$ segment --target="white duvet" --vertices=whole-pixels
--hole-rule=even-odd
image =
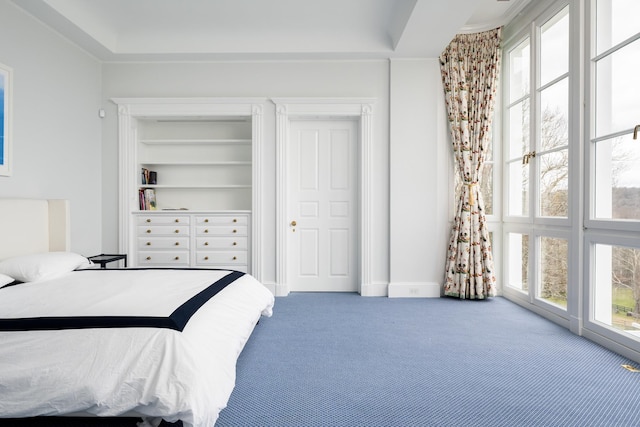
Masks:
[[[171,422],[182,420],[185,427],[212,427],[220,411],[225,407],[235,384],[236,361],[261,315],[270,316],[274,301],[273,295],[251,275],[244,275],[218,293],[193,315],[182,332],[160,328],[81,329],[48,331],[0,332],[0,418],[79,413],[101,416],[138,415],[148,419],[161,418]],[[53,280],[21,284],[0,290],[0,318],[13,318],[47,316],[86,316],[109,315],[168,316],[187,291],[203,289],[230,272],[211,270],[102,270],[73,272]]]

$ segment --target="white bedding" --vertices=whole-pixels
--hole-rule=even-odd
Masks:
[[[182,332],[164,328],[133,327],[0,332],[0,418],[83,413],[101,416],[136,415],[151,418],[161,417],[170,422],[182,420],[184,427],[211,427],[226,404],[235,384],[236,361],[261,315],[270,316],[274,301],[273,295],[251,275],[244,275],[219,292],[193,315]],[[73,272],[57,279],[23,284],[0,289],[0,318],[13,318],[41,316],[87,316],[110,315],[166,316],[172,312],[186,289],[198,290],[208,286],[230,272],[212,270],[97,270]]]

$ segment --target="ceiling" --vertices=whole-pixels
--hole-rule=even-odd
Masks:
[[[12,0],[15,5],[72,41],[102,61],[223,60],[381,58],[436,58],[456,33],[482,31],[505,24],[518,14],[530,0]]]

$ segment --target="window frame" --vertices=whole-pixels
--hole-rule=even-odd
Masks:
[[[511,182],[509,178],[510,166],[514,163],[522,162],[522,157],[516,157],[512,155],[509,149],[511,144],[504,138],[508,138],[510,134],[510,122],[506,116],[511,111],[511,107],[529,100],[529,111],[532,107],[531,78],[533,74],[533,60],[529,64],[529,91],[524,95],[510,102],[509,86],[506,82],[510,72],[510,61],[508,61],[509,55],[512,50],[520,46],[525,40],[529,39],[529,47],[530,53],[533,48],[533,42],[531,38],[530,30],[527,28],[522,31],[507,44],[513,49],[505,49],[503,52],[503,77],[501,85],[502,91],[502,128],[503,142],[502,147],[503,159],[502,163],[503,177],[503,194],[502,199],[504,202],[502,212],[503,222],[526,224],[531,224],[531,189],[529,189],[528,202],[528,215],[511,215],[509,211],[509,196],[511,189]],[[531,118],[529,118],[529,147],[531,150],[532,140],[532,131]],[[529,170],[529,181],[531,177],[531,170]]]
[[[537,154],[541,144],[541,92],[564,79],[568,81],[567,87],[568,135],[567,145],[551,150],[545,150],[542,154],[568,149],[568,170],[567,217],[541,217],[540,183],[540,162],[535,159],[529,163],[529,184],[528,193],[529,213],[525,216],[509,215],[509,195],[510,189],[509,166],[518,160],[509,154],[510,142],[503,139],[503,207],[503,239],[504,253],[509,254],[507,234],[512,233],[529,234],[528,292],[512,287],[505,281],[503,293],[506,297],[570,329],[575,330],[574,320],[579,310],[579,292],[576,288],[579,279],[580,269],[575,267],[574,262],[580,262],[575,249],[579,247],[576,230],[576,199],[582,191],[579,174],[580,150],[576,149],[579,139],[579,127],[574,126],[575,118],[581,116],[573,95],[580,87],[576,85],[576,66],[573,50],[569,49],[568,70],[540,86],[541,44],[540,40],[543,26],[566,8],[568,15],[569,47],[576,38],[575,27],[579,22],[574,1],[568,0],[548,2],[527,26],[516,33],[505,44],[503,66],[504,83],[503,87],[503,126],[502,135],[509,136],[508,112],[510,107],[526,97],[520,98],[509,104],[509,53],[528,38],[530,43],[529,110],[529,148]],[[567,259],[567,309],[539,297],[542,281],[539,263],[541,241],[543,237],[566,239],[568,248]],[[502,269],[505,279],[509,277],[509,263],[504,260]]]
[[[584,279],[583,295],[581,299],[583,324],[581,332],[585,337],[633,360],[640,361],[640,338],[630,336],[595,319],[596,275],[597,262],[595,251],[596,245],[620,246],[640,249],[640,220],[596,218],[596,144],[612,138],[633,133],[633,129],[613,132],[596,137],[596,73],[597,61],[640,39],[640,33],[626,39],[598,54],[596,50],[596,0],[585,1],[585,54],[581,63],[584,71],[584,105],[589,106],[589,113],[584,115],[584,164],[585,184],[583,206],[583,216],[584,232],[582,250],[583,256],[582,275]]]
[[[509,85],[505,84],[501,85],[503,91],[502,102],[504,114],[508,112],[512,106],[529,98],[529,149],[536,152],[536,156],[568,149],[568,205],[566,217],[552,217],[540,215],[541,205],[539,180],[540,174],[540,162],[535,159],[528,164],[529,170],[529,189],[528,199],[529,211],[527,215],[518,216],[509,214],[508,195],[510,191],[509,168],[511,164],[520,161],[515,157],[511,157],[508,143],[502,143],[505,156],[502,163],[503,175],[503,198],[505,202],[502,209],[504,221],[549,226],[570,226],[574,208],[571,200],[575,191],[571,185],[574,173],[573,149],[574,131],[571,124],[574,109],[572,101],[574,66],[569,52],[568,70],[543,85],[540,84],[540,65],[541,59],[540,42],[542,27],[550,20],[566,8],[569,16],[569,38],[571,42],[572,28],[575,20],[572,16],[572,5],[566,0],[553,5],[541,14],[526,28],[520,31],[516,36],[509,40],[503,54],[503,75],[508,77],[510,71],[508,57],[511,51],[529,38],[530,53],[531,57],[529,75],[529,89],[528,94],[509,102]],[[541,94],[545,90],[565,79],[568,81],[568,138],[567,145],[543,151],[541,149]],[[502,114],[503,120],[502,135],[509,135],[509,120]]]
[[[628,135],[633,133],[633,128],[614,132],[596,137],[596,101],[595,97],[596,91],[596,73],[597,61],[606,58],[630,44],[640,40],[640,32],[626,39],[598,54],[596,50],[596,40],[597,36],[596,25],[597,15],[593,12],[596,8],[596,0],[590,0],[587,5],[585,13],[587,18],[586,39],[586,45],[584,63],[585,81],[588,85],[589,89],[584,102],[590,107],[588,117],[585,117],[585,140],[587,156],[585,163],[586,189],[585,206],[584,204],[585,213],[584,224],[587,230],[591,229],[617,231],[640,232],[640,220],[596,218],[596,146],[599,142],[620,136]]]
[[[640,249],[640,220],[596,219],[595,214],[595,145],[599,140],[610,138],[614,133],[601,138],[594,138],[595,114],[595,59],[607,54],[609,48],[595,57],[595,0],[541,0],[529,4],[522,15],[508,24],[503,32],[503,77],[503,135],[508,136],[508,82],[508,52],[519,45],[527,36],[534,37],[537,23],[544,26],[545,18],[569,5],[570,20],[569,85],[569,168],[569,187],[573,190],[569,196],[569,226],[554,224],[508,215],[509,178],[507,156],[509,147],[503,139],[503,157],[501,161],[503,205],[502,239],[505,253],[501,272],[504,278],[503,295],[508,299],[603,346],[640,363],[640,338],[627,334],[595,320],[596,294],[595,283],[609,274],[608,270],[600,270],[601,279],[595,276],[595,247],[600,244]],[[537,262],[535,243],[538,236],[550,236],[556,232],[569,236],[567,312],[560,312],[535,300],[536,288],[541,285],[540,278],[532,276],[530,271]],[[509,276],[509,233],[529,234],[529,251],[528,290],[524,292],[507,284]],[[639,39],[640,35],[636,34],[617,44],[616,50]],[[598,314],[607,323],[606,308],[601,298]],[[605,257],[607,263],[613,263],[613,259]],[[626,135],[632,131],[626,130],[621,133]],[[601,287],[600,292],[609,292]]]
[[[584,266],[584,277],[588,278],[583,298],[584,310],[584,324],[583,335],[588,338],[618,353],[635,360],[639,359],[638,352],[640,352],[640,337],[634,338],[617,330],[611,326],[606,325],[595,319],[596,271],[595,247],[599,244],[613,246],[622,246],[640,250],[640,242],[637,237],[617,232],[612,233],[607,230],[595,230],[585,235],[584,244],[585,261]]]

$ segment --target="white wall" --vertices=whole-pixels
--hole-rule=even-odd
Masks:
[[[0,177],[0,197],[65,198],[72,202],[72,250],[85,254],[118,251],[118,164],[116,107],[109,99],[119,97],[334,97],[375,98],[373,152],[373,180],[372,285],[386,285],[390,283],[441,283],[448,228],[446,187],[448,178],[447,151],[437,144],[445,139],[441,88],[437,60],[387,60],[300,61],[129,63],[102,64],[5,0],[0,0],[0,61],[14,69],[14,135],[13,177]],[[264,113],[263,182],[265,207],[263,244],[264,262],[263,280],[267,283],[275,283],[275,107],[268,102]],[[100,108],[106,109],[107,117],[101,120],[97,113]]]
[[[373,261],[372,284],[388,284],[389,277],[389,65],[387,60],[369,61],[283,61],[186,63],[121,63],[105,64],[103,68],[103,86],[104,104],[108,105],[110,98],[123,97],[338,97],[377,98],[374,108],[373,168],[374,174],[372,255]],[[264,112],[265,131],[263,152],[264,224],[263,237],[264,269],[261,279],[267,284],[275,283],[275,222],[276,218],[275,127],[275,110],[273,104],[268,103]],[[117,112],[114,104],[108,106],[103,133],[103,238],[105,251],[118,250],[117,199]]]
[[[101,122],[98,115],[101,99],[101,66],[99,62],[6,0],[0,0],[0,63],[13,68],[13,136],[12,177],[0,176],[0,197],[33,198],[57,198],[71,200],[71,250],[86,255],[98,254],[102,249],[101,170],[100,152],[101,138]]]
[[[450,152],[448,142],[444,111],[444,99],[441,82],[439,63],[437,59],[419,60],[392,60],[390,74],[390,251],[390,275],[389,296],[423,296],[438,297],[443,280],[448,232],[449,185],[448,168]]]

